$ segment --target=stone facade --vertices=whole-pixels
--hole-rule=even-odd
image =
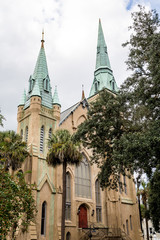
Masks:
[[[28,96],[23,96],[23,100],[18,107],[18,112],[17,116],[18,124],[17,133],[19,133],[27,143],[28,149],[31,155],[26,160],[22,167],[22,171],[32,170],[26,177],[27,182],[36,184],[37,188],[33,193],[36,201],[38,211],[35,223],[30,226],[28,233],[24,234],[18,234],[18,239],[22,239],[31,240],[35,239],[42,240],[61,240],[61,216],[62,186],[62,166],[54,168],[47,165],[46,161],[46,157],[48,150],[48,140],[51,134],[57,129],[68,129],[71,133],[75,132],[79,124],[83,122],[86,118],[89,103],[95,99],[100,89],[94,92],[94,81],[92,87],[91,95],[89,99],[84,98],[80,101],[65,111],[61,113],[61,107],[59,101],[50,102],[51,96],[51,90],[44,50],[44,40],[42,40],[41,50],[36,65],[36,70],[30,80],[30,88]],[[126,183],[126,188],[124,192],[105,189],[100,189],[97,177],[99,170],[96,165],[90,165],[90,161],[91,151],[85,149],[81,149],[84,155],[83,166],[78,167],[67,165],[67,194],[66,235],[67,240],[89,239],[90,233],[92,233],[92,239],[124,239],[141,240],[141,235],[139,217],[136,195],[135,186],[133,179],[125,179]],[[108,88],[111,93],[114,93],[113,89]],[[44,65],[44,68],[39,68],[39,65]],[[54,99],[58,98],[56,89],[56,96]],[[100,72],[100,65],[98,67]],[[82,229],[86,227],[89,229]],[[122,181],[124,180],[121,175]]]

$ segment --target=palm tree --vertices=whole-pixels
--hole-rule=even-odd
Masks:
[[[21,167],[22,164],[25,159],[28,155],[29,154],[26,149],[26,143],[22,141],[21,137],[13,131],[3,131],[5,132],[0,132],[0,162],[4,167],[6,171],[8,171],[10,167],[13,171]]]
[[[69,131],[64,129],[60,129],[55,132],[56,133],[52,135],[52,137],[49,141],[49,147],[50,145],[49,151],[47,156],[47,160],[48,164],[53,166],[54,167],[55,167],[62,164],[63,168],[63,173],[62,177],[63,181],[63,185],[62,204],[62,209],[61,228],[61,240],[65,240],[65,214],[66,194],[66,170],[67,164],[79,164],[82,158],[82,155],[80,151],[80,147],[78,143],[74,142],[73,138]]]

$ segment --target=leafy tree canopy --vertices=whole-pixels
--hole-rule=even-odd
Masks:
[[[15,233],[18,228],[19,228],[24,232],[26,231],[31,221],[34,221],[35,216],[36,212],[35,202],[32,196],[32,193],[33,185],[29,185],[25,182],[23,173],[19,173],[15,176],[11,176],[10,173],[1,168],[0,171],[0,235],[2,240],[6,240],[6,236],[10,235],[11,239],[15,239]]]
[[[28,155],[28,153],[26,149],[26,143],[22,141],[21,137],[13,131],[3,131],[5,132],[0,132],[0,161],[1,165],[3,163],[5,167],[6,170],[8,170],[10,166],[13,170],[15,170],[22,166],[21,165],[22,163]]]

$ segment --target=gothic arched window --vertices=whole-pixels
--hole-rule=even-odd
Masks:
[[[91,198],[91,179],[90,166],[85,156],[86,155],[83,155],[83,159],[80,164],[80,165],[76,167],[75,174],[75,190],[76,196],[87,198]]]
[[[28,126],[26,126],[25,133],[25,141],[27,144],[28,138]]]
[[[70,232],[67,232],[66,236],[66,240],[71,240],[71,236]]]
[[[23,141],[23,129],[21,129],[20,135]]]
[[[40,152],[43,153],[44,149],[44,126],[42,126],[40,132]]]
[[[50,128],[48,134],[48,140],[50,140],[52,136],[52,128]],[[48,149],[52,148],[51,147],[51,144],[48,144]]]
[[[71,220],[71,177],[69,172],[67,172],[66,175],[66,210],[65,219],[67,220]]]
[[[101,200],[100,185],[99,180],[98,182],[98,178],[95,183],[95,188],[96,202],[96,218],[97,222],[101,222],[102,220],[102,213]]]
[[[47,204],[45,200],[42,205],[41,221],[41,235],[46,235],[46,216]]]

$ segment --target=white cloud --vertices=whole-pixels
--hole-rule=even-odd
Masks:
[[[0,107],[7,120],[4,124],[6,129],[12,129],[16,130],[16,122],[17,106],[23,92],[24,86],[28,91],[28,82],[29,76],[33,73],[40,47],[41,33],[43,27],[45,31],[45,47],[50,77],[52,87],[58,86],[59,97],[62,105],[63,110],[81,99],[81,86],[84,85],[86,96],[88,96],[93,79],[94,68],[95,68],[97,38],[98,28],[98,19],[101,17],[104,34],[108,48],[109,56],[112,68],[118,85],[122,83],[127,76],[126,67],[124,62],[127,58],[127,49],[123,49],[121,44],[129,38],[128,27],[131,23],[130,12],[126,10],[127,0],[44,0],[9,0],[1,2],[0,15],[0,37],[1,41],[0,48],[1,57],[0,70],[1,75],[0,96]],[[134,9],[134,2],[131,10]],[[145,1],[148,5],[150,1]]]

